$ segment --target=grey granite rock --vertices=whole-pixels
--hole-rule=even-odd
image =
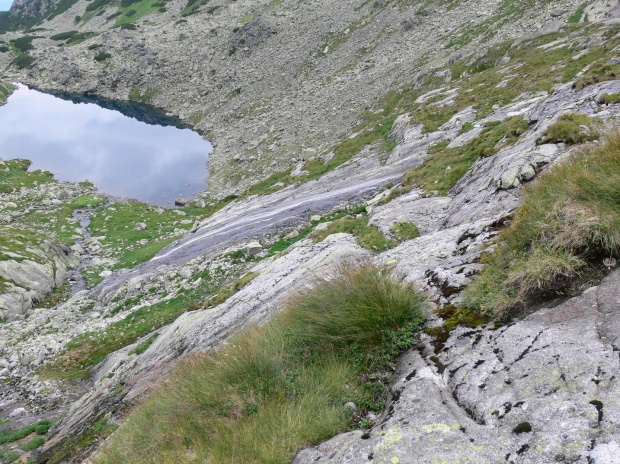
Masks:
[[[521,321],[494,330],[489,328],[455,330],[433,363],[432,356],[413,351],[403,358],[392,391],[392,401],[373,429],[340,435],[316,447],[299,453],[293,464],[328,463],[343,464],[364,462],[410,464],[448,462],[538,464],[558,462],[619,464],[620,410],[618,325],[620,321],[620,272],[616,271],[595,287],[558,306],[540,310]]]

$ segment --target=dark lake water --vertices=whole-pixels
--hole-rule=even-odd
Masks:
[[[191,198],[205,189],[207,174],[206,162],[212,146],[197,133],[181,126],[178,120],[170,118],[144,105],[136,105],[105,101],[90,104],[88,97],[55,96],[37,91],[20,84],[17,90],[10,96],[6,105],[0,107],[0,157],[4,159],[23,158],[33,161],[30,170],[43,169],[52,172],[57,179],[67,181],[89,180],[96,183],[101,191],[108,194],[136,199],[164,206],[172,204],[175,197]]]

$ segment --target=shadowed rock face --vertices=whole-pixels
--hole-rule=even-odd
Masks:
[[[328,463],[343,464],[367,462],[413,464],[437,462],[495,462],[499,457],[513,463],[590,462],[613,464],[620,462],[620,432],[618,428],[620,417],[620,392],[617,375],[620,369],[620,271],[616,271],[584,294],[555,307],[541,310],[520,321],[495,330],[487,328],[455,330],[438,356],[438,361],[432,362],[427,351],[412,351],[403,358],[392,391],[392,400],[378,424],[369,431],[357,431],[338,436],[315,448],[300,452],[293,464]]]

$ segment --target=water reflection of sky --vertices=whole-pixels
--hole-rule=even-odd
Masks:
[[[173,202],[175,197],[182,196],[188,198],[205,189],[206,161],[211,145],[198,134],[188,129],[150,125],[125,116],[116,111],[104,109],[94,104],[76,104],[21,86],[10,98],[7,104],[0,108],[0,157],[5,159],[24,158],[34,161],[31,169],[44,169],[53,172],[58,180],[73,181],[89,180],[97,183],[101,191],[113,195],[128,197],[163,205]]]

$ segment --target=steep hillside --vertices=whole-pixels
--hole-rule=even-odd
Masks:
[[[581,0],[557,2],[507,1],[359,1],[352,4],[329,0],[306,2],[280,1],[215,1],[186,4],[183,0],[173,0],[157,8],[150,0],[135,3],[93,2],[79,1],[62,14],[41,23],[29,35],[28,56],[17,63],[23,71],[10,67],[11,77],[44,89],[95,93],[107,97],[147,101],[175,114],[202,131],[214,142],[215,150],[209,161],[210,189],[218,198],[241,190],[274,172],[293,168],[298,161],[329,153],[360,124],[364,111],[377,111],[377,100],[388,92],[432,78],[435,86],[452,81],[451,73],[436,74],[436,69],[464,58],[470,60],[503,41],[554,30],[569,21],[597,20],[610,9],[605,2],[595,2],[584,11]],[[13,14],[18,18],[27,18],[32,1]],[[14,58],[8,52],[2,56],[5,67]]]
[[[182,208],[166,209],[105,197],[89,183],[57,183],[49,173],[25,171],[25,161],[0,162],[0,377],[0,460],[43,463],[82,462],[379,462],[575,462],[616,463],[619,450],[617,380],[618,259],[620,239],[617,124],[620,113],[620,8],[617,2],[445,1],[297,1],[109,2],[22,2],[4,17],[3,81],[18,80],[45,90],[144,102],[159,106],[202,131],[217,147],[209,160],[211,190]],[[393,283],[378,285],[381,308],[391,306],[385,287],[416,300],[415,310],[379,342],[342,344],[309,317],[302,332],[319,334],[315,340],[278,338],[290,313],[319,278],[336,275],[344,262],[360,263]],[[229,355],[248,369],[215,378],[225,397],[202,401],[200,376],[185,384],[193,365],[212,373],[209,363]],[[208,443],[224,429],[249,453],[242,459]],[[282,424],[261,428],[280,403],[296,431],[282,441]],[[326,396],[307,394],[317,389],[316,371],[330,373]],[[329,310],[329,302],[357,292],[339,291],[311,311]],[[23,277],[26,268],[37,274],[40,285],[31,288]],[[247,361],[245,346],[260,346],[260,355]],[[175,385],[187,393],[179,409]],[[2,99],[12,91],[10,84],[0,84]],[[428,325],[420,331],[419,311],[423,311]],[[258,436],[262,446],[248,446]]]

